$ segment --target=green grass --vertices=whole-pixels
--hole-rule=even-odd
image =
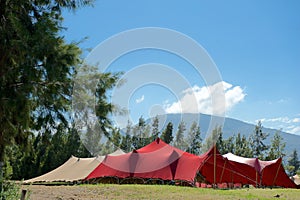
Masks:
[[[217,199],[221,199],[225,200],[230,199],[257,199],[261,200],[276,199],[300,199],[300,190],[292,189],[256,189],[252,188],[248,189],[221,190],[217,189],[195,188],[187,187],[172,186],[162,185],[124,185],[102,184],[97,185],[82,185],[79,187],[84,187],[86,190],[91,191],[94,195],[98,195],[98,198],[105,199],[167,199],[171,200],[184,199],[205,199],[210,200]],[[277,194],[281,196],[278,198],[273,198]]]

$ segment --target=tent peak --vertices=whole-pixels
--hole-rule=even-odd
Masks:
[[[131,152],[133,153],[137,153],[139,152],[135,149]]]
[[[158,145],[159,144],[161,139],[158,137],[157,137],[155,141]]]

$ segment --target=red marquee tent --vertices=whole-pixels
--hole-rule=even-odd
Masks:
[[[240,164],[248,165],[252,168],[251,173],[252,174],[249,174],[250,170],[243,170],[245,175],[245,176],[249,177],[253,176],[252,171],[255,170],[256,172],[256,183],[257,185],[266,186],[270,187],[275,186],[291,188],[296,188],[296,184],[288,177],[282,165],[282,159],[280,158],[275,160],[269,161],[262,161],[256,158],[246,158],[232,154],[233,153],[229,153],[222,156],[226,158],[233,163]]]
[[[205,153],[199,156],[194,155],[183,151],[167,144],[158,138],[148,145],[140,149],[122,155],[114,156],[108,155],[84,180],[110,176],[121,178],[126,178],[130,177],[139,178],[144,178],[168,180],[184,180],[193,183],[198,171],[209,184],[228,183],[250,184],[256,186],[278,186],[282,187],[297,188],[293,181],[289,179],[284,170],[281,163],[281,159],[270,161],[261,161],[255,158],[245,158],[231,154],[221,155],[218,151],[215,146]]]
[[[255,171],[252,170],[252,168],[244,164],[234,163],[229,160],[228,159],[223,157],[216,148],[215,146],[208,151],[202,155],[200,156],[201,162],[199,169],[200,174],[211,184],[224,183],[232,183],[251,184],[255,185]],[[250,176],[246,176],[244,172],[249,170],[249,174],[253,174]]]
[[[153,142],[146,146],[140,149],[123,155],[117,156],[107,156],[104,161],[100,164],[87,176],[86,180],[102,177],[109,176],[113,176],[121,178],[133,177],[140,178],[154,178],[166,180],[182,180],[190,182],[193,182],[196,174],[198,170],[200,162],[200,158],[197,156],[183,151],[167,144],[158,138]]]
[[[261,166],[264,166],[261,172],[261,185],[264,186],[276,186],[288,188],[297,188],[297,186],[288,176],[285,172],[285,171],[282,164],[282,159],[280,158],[275,160],[269,161],[260,161]]]

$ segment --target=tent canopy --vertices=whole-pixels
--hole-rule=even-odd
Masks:
[[[295,184],[300,185],[300,179],[299,175],[297,175],[293,176],[293,177]]]
[[[144,178],[156,178],[166,180],[183,180],[193,182],[199,166],[200,162],[200,158],[197,156],[183,151],[167,144],[163,141],[158,138],[156,140],[142,148],[126,154],[113,157],[111,156],[107,156],[104,161],[89,174],[86,179],[98,178],[108,176],[113,176],[121,178],[133,177]]]
[[[263,161],[256,158],[246,158],[232,154],[233,153],[229,153],[222,156],[226,158],[234,164],[234,163],[239,164],[245,164],[251,167],[257,172],[258,176],[256,179],[256,183],[257,185],[268,186],[272,186],[270,187],[277,186],[291,188],[296,188],[296,186],[294,182],[288,177],[282,165],[282,159],[280,158],[274,160],[268,161]],[[249,177],[253,176],[252,175],[248,173],[252,170],[245,170],[245,168],[241,168],[244,172],[245,176]]]
[[[89,158],[80,158],[73,156],[71,156],[66,162],[57,168],[43,175],[27,180],[23,181],[26,183],[41,182],[45,182],[64,181],[69,182],[81,180],[85,178],[92,171],[105,159],[105,156],[100,156]],[[120,155],[125,153],[121,150],[118,150],[109,155],[111,156],[115,156]]]
[[[127,153],[120,150],[106,156],[101,156],[90,158],[78,158],[73,156],[61,166],[55,169],[50,172],[35,178],[25,181],[25,183],[36,182],[70,181],[87,180],[97,178],[114,176],[112,177],[125,178],[131,177],[138,178],[150,178],[166,180],[181,180],[193,183],[198,172],[209,184],[228,183],[251,184],[255,186],[276,186],[292,188],[297,188],[296,184],[287,176],[283,167],[281,158],[270,161],[262,161],[256,158],[246,158],[229,153],[222,156],[215,146],[205,153],[199,156],[188,153],[172,146],[157,138],[155,141],[137,150]]]
[[[250,167],[248,165],[242,164],[233,163],[226,158],[221,155],[214,145],[209,151],[208,151],[200,156],[201,160],[201,164],[199,168],[200,173],[208,182],[212,184],[223,183],[234,183],[251,184],[255,185],[255,171]],[[249,171],[250,176],[246,176],[244,173],[245,170]]]

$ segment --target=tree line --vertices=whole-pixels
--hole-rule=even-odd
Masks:
[[[272,160],[281,157],[285,158],[285,143],[278,130],[271,140],[271,145],[266,145],[265,140],[269,134],[262,132],[262,125],[259,121],[253,132],[247,137],[239,133],[226,139],[223,138],[222,127],[216,127],[212,132],[209,137],[204,140],[199,125],[195,122],[192,123],[191,127],[187,130],[185,121],[181,121],[178,126],[175,133],[172,122],[167,123],[166,128],[160,132],[159,127],[159,120],[157,116],[148,125],[144,118],[140,116],[138,124],[134,125],[129,122],[125,129],[114,128],[110,134],[109,140],[102,144],[97,145],[102,145],[99,149],[98,155],[105,155],[119,149],[119,148],[126,152],[138,149],[150,143],[159,137],[167,143],[187,152],[194,154],[199,155],[205,152],[215,144],[222,155],[230,152],[236,155],[250,158],[254,157],[264,160]],[[5,177],[19,180],[26,179],[46,173],[62,164],[72,155],[79,157],[91,157],[93,156],[86,148],[83,144],[78,131],[74,128],[67,128],[61,124],[54,133],[50,131],[31,135],[28,139],[28,145],[23,146],[19,146],[15,144],[7,147],[5,167]],[[297,173],[299,169],[300,163],[298,159],[298,153],[295,149],[288,157],[285,166],[287,171],[291,176]]]

